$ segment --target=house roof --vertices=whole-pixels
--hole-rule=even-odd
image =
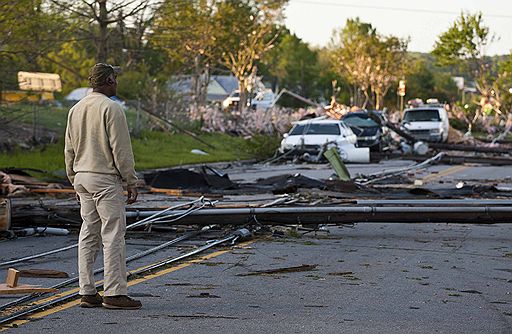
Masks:
[[[238,89],[238,83],[237,79],[233,76],[225,76],[215,75],[210,77],[210,81],[207,88],[207,101],[221,101],[225,99],[233,90]],[[189,76],[177,76],[172,78],[173,80],[169,85],[170,88],[184,95],[190,94],[191,90],[192,82],[192,78]]]
[[[220,84],[219,85],[223,87],[223,88],[228,94],[228,95],[233,91],[239,89],[238,80],[233,76],[217,75],[213,75],[210,80],[215,81]]]

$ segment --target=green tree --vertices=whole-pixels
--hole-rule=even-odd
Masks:
[[[348,105],[351,103],[351,97],[352,95],[351,90],[353,86],[349,83],[345,77],[339,75],[334,72],[331,62],[331,51],[327,48],[324,48],[317,50],[318,58],[318,85],[317,87],[320,91],[320,98],[325,101],[332,101],[333,98],[340,103]]]
[[[371,45],[369,50],[372,56],[372,64],[370,78],[370,88],[375,99],[374,107],[379,110],[384,104],[384,99],[392,85],[405,75],[405,65],[407,58],[407,53],[406,53],[408,41],[392,36],[384,37],[380,37],[376,44]]]
[[[407,95],[411,98],[420,98],[424,100],[431,97],[435,89],[435,84],[434,73],[430,69],[427,64],[425,59],[421,58],[415,59],[411,57],[411,66],[409,66],[409,70],[406,75],[407,89]]]
[[[239,112],[243,112],[247,99],[247,93],[253,84],[257,74],[257,65],[260,60],[273,46],[278,35],[275,28],[283,21],[283,9],[288,0],[232,0],[217,3],[217,10],[214,15],[215,35],[216,40],[221,50],[220,64],[226,67],[238,80],[240,92]]]
[[[509,115],[512,114],[512,51],[509,56],[504,60],[499,63],[499,72],[498,77],[495,84],[495,91],[500,103],[501,109],[503,112]]]
[[[494,40],[494,36],[490,33],[489,28],[484,25],[481,13],[473,14],[467,14],[461,13],[460,17],[454,22],[450,28],[439,36],[432,52],[440,65],[457,65],[463,71],[469,72],[471,77],[475,80],[477,89],[480,94],[481,98],[473,101],[479,107],[475,108],[462,108],[472,114],[465,118],[470,120],[468,126],[470,131],[476,121],[481,120],[485,115],[489,115],[493,112],[501,114],[499,103],[495,96],[494,83],[491,73],[491,69],[484,53],[485,47]]]
[[[66,21],[59,12],[55,11],[48,7],[44,0],[22,0],[18,1],[3,1],[0,5],[0,29],[2,33],[0,39],[0,52],[1,76],[7,87],[16,88],[16,72],[21,70],[30,71],[40,71],[44,60],[50,60],[48,54],[53,51],[57,50],[62,42],[73,39]]]
[[[332,63],[334,71],[341,76],[346,77],[349,82],[355,86],[353,103],[365,107],[370,103],[377,109],[382,106],[384,98],[392,84],[404,75],[405,71],[406,53],[408,41],[392,36],[381,36],[371,24],[362,22],[358,19],[347,19],[345,27],[333,34],[330,45],[332,52]],[[364,94],[364,102],[360,103],[357,92]],[[374,100],[370,95],[371,91]]]
[[[90,38],[94,41],[96,48],[96,61],[105,63],[109,61],[109,43],[111,30],[109,27],[116,23],[123,26],[125,20],[131,19],[144,12],[152,10],[152,4],[150,0],[84,0],[80,1],[68,0],[50,0],[55,8],[68,16],[68,22],[79,23],[79,28],[89,33]],[[83,26],[83,22],[87,22],[87,26]]]
[[[309,45],[305,43],[295,35],[285,30],[276,42],[276,46],[265,55],[260,64],[260,71],[266,78],[271,80],[273,84],[273,89],[277,91],[282,88],[285,88],[309,99],[316,99],[322,96],[322,91],[318,86],[320,76],[318,74],[319,70],[318,55],[316,51],[310,49]],[[283,96],[279,104],[290,106],[302,106],[303,103],[293,98],[287,96]]]
[[[44,67],[50,72],[60,73],[64,93],[68,92],[73,89],[79,87],[88,86],[88,74],[89,68],[95,64],[94,53],[89,48],[89,52],[88,52],[85,41],[66,41],[61,44],[59,49],[48,53],[45,58],[44,64],[46,64]]]
[[[440,35],[435,43],[432,53],[436,58],[440,65],[458,65],[463,70],[469,70],[471,74],[476,80],[480,90],[484,93],[486,88],[488,88],[488,69],[484,52],[486,46],[494,40],[494,36],[490,34],[489,28],[484,25],[481,13],[475,14],[467,14],[461,13],[460,17],[456,20],[448,30]]]
[[[345,26],[340,30],[333,33],[329,47],[331,51],[331,61],[334,72],[343,77],[346,77],[348,81],[356,87],[353,98],[353,104],[359,105],[359,93],[364,94],[364,101],[360,104],[364,109],[370,100],[369,90],[371,83],[372,60],[369,51],[370,46],[376,44],[378,39],[376,29],[370,24],[362,22],[357,18],[355,19],[347,19]]]
[[[181,73],[192,74],[192,102],[196,106],[205,104],[211,66],[217,62],[219,58],[218,44],[213,31],[213,15],[214,7],[210,1],[202,0],[180,1],[168,0],[157,10],[149,40],[157,47],[165,52],[169,60],[168,68],[172,71]]]
[[[444,101],[450,103],[452,103],[457,100],[457,97],[459,93],[456,85],[452,77],[449,73],[438,72],[434,72],[434,90],[430,97],[435,97],[440,101]]]

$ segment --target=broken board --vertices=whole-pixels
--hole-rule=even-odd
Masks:
[[[10,287],[6,284],[1,282],[0,287],[0,295],[23,294],[37,293],[48,292],[55,292],[59,291],[57,289],[49,288],[43,288],[38,286],[22,284],[15,287]]]
[[[21,294],[37,293],[48,292],[56,292],[59,290],[52,288],[43,288],[39,286],[23,284],[21,285],[18,284],[19,277],[21,276],[21,272],[13,268],[9,268],[7,274],[6,283],[0,284],[0,295]]]

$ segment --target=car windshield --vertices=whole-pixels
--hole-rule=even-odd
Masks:
[[[404,117],[404,121],[410,122],[419,121],[440,121],[440,116],[438,110],[432,109],[419,109],[417,110],[410,110],[406,112]]]
[[[350,126],[363,127],[374,127],[378,126],[378,124],[366,115],[348,115],[343,118],[343,121]]]
[[[294,127],[289,134],[290,136],[297,135],[304,135],[302,134],[311,135],[340,135],[340,129],[338,124],[299,124]]]

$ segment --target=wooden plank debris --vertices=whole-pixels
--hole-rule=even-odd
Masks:
[[[49,278],[68,278],[69,276],[66,272],[54,270],[44,269],[26,269],[18,271],[20,272],[20,277],[30,277]]]
[[[21,272],[13,268],[9,268],[6,280],[6,283],[0,284],[0,295],[21,294],[26,294],[40,292],[56,292],[59,290],[52,288],[43,288],[38,286],[25,284],[18,284],[19,279],[21,276]]]
[[[18,281],[20,276],[20,272],[18,270],[11,268],[9,268],[6,280],[6,284],[8,287],[13,288],[17,286],[18,285]]]
[[[29,294],[34,293],[51,292],[55,292],[59,291],[57,289],[49,288],[43,288],[38,286],[22,284],[12,288],[7,286],[7,284],[3,283],[1,284],[0,285],[0,295],[6,295]]]

